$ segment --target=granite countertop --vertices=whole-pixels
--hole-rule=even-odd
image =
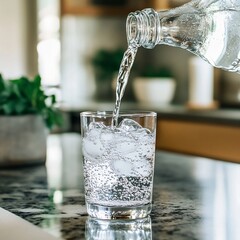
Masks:
[[[164,118],[179,119],[193,121],[197,121],[227,124],[236,126],[240,126],[240,113],[239,109],[223,109],[219,108],[215,109],[190,109],[186,106],[182,105],[162,104],[143,104],[135,103],[123,102],[121,106],[122,111],[126,110],[153,111],[158,113],[158,117]],[[105,103],[87,102],[80,105],[75,105],[77,106],[71,105],[72,106],[66,105],[61,106],[62,111],[66,112],[70,112],[79,115],[79,112],[84,111],[97,111],[95,110],[104,111],[112,111],[115,103]]]
[[[240,233],[240,222],[239,218],[240,206],[240,190],[239,186],[240,176],[240,165],[232,163],[165,152],[157,151],[154,184],[153,209],[144,232],[135,229],[133,239],[133,232],[129,231],[124,232],[125,239],[197,240],[238,240]],[[51,135],[48,140],[48,155],[46,165],[8,169],[0,169],[0,206],[41,228],[52,235],[68,240],[81,239],[107,239],[99,236],[104,236],[104,227],[97,226],[88,218],[84,204],[83,182],[80,145],[81,141],[79,134],[63,134],[61,135]],[[115,231],[125,231],[123,227]],[[111,232],[112,237],[115,232]]]

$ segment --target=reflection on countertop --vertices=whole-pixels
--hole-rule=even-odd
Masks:
[[[240,222],[239,218],[240,206],[240,190],[239,186],[240,176],[240,165],[228,162],[223,162],[215,160],[157,151],[154,184],[153,211],[147,222],[138,224],[132,223],[137,230],[135,232],[126,230],[129,226],[129,222],[116,227],[107,222],[101,223],[87,217],[84,201],[82,164],[80,135],[76,134],[49,135],[48,144],[48,156],[46,165],[12,169],[0,169],[0,206],[12,212],[52,234],[65,239],[107,239],[115,239],[118,230],[122,235],[122,239],[131,239],[192,240],[238,240],[240,235]]]

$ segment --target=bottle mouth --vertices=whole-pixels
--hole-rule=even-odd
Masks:
[[[157,43],[159,35],[158,34],[159,18],[158,20],[157,12],[150,8],[140,11],[133,12],[128,15],[128,16],[126,24],[127,38],[129,46],[138,47],[142,46],[146,48],[154,48]]]
[[[138,25],[139,25],[138,21],[138,17],[139,11],[135,12],[128,15],[127,20],[127,27],[126,29],[127,33],[127,37],[128,45],[131,46],[136,47],[140,47],[139,41],[140,43],[139,29]]]

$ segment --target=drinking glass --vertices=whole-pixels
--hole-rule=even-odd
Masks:
[[[88,214],[92,217],[100,219],[134,219],[145,218],[151,211],[153,180],[155,156],[156,122],[156,113],[152,112],[127,112],[119,114],[117,126],[113,126],[112,121],[113,116],[112,112],[83,112],[81,115],[81,129],[82,139],[83,161],[85,197]]]

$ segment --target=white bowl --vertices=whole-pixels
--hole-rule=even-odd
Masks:
[[[166,104],[170,103],[173,99],[175,93],[176,83],[174,79],[172,78],[156,78],[136,77],[138,78],[134,79],[133,86],[135,95],[137,99],[140,103],[162,103]]]

